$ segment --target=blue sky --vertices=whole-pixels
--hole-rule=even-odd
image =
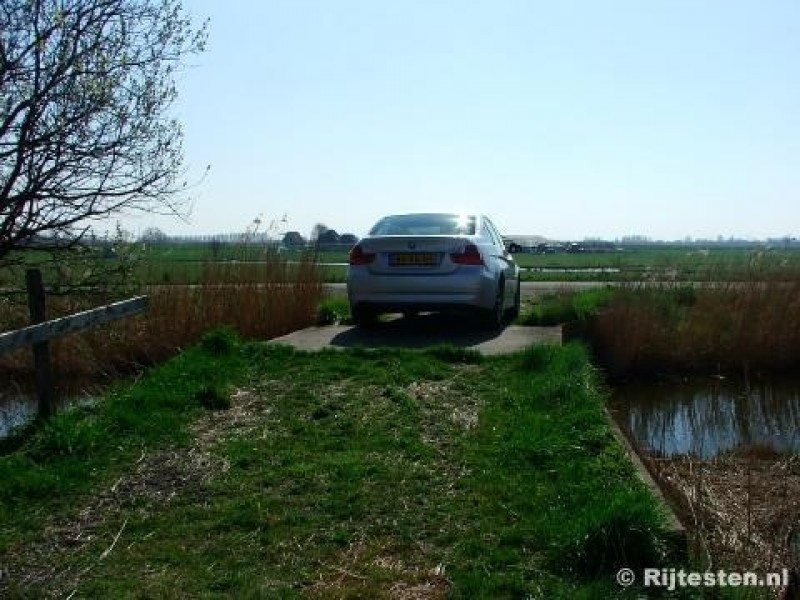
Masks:
[[[316,222],[361,235],[383,214],[427,210],[474,210],[490,214],[505,234],[539,234],[556,239],[615,238],[634,233],[664,239],[798,235],[800,155],[800,1],[760,0],[581,1],[319,0],[249,1],[185,0],[185,8],[199,20],[210,17],[209,47],[179,79],[181,97],[175,111],[184,124],[187,167],[196,179],[208,163],[212,170],[194,190],[194,209],[189,223],[148,218],[135,220],[134,228],[156,225],[171,233],[207,233],[242,230],[258,215],[264,224],[287,217],[281,228],[308,233]]]

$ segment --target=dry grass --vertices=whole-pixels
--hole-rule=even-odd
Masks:
[[[787,546],[787,533],[800,519],[800,459],[797,455],[781,456],[754,453],[745,455],[730,454],[706,460],[685,456],[663,459],[649,459],[650,466],[665,489],[682,509],[684,520],[691,526],[699,556],[711,567],[766,572],[776,571],[791,564]]]
[[[150,297],[150,308],[146,313],[87,331],[62,337],[51,342],[53,361],[60,387],[67,390],[94,381],[106,381],[122,374],[135,373],[143,367],[161,362],[196,342],[204,332],[217,327],[231,327],[245,339],[270,339],[313,323],[322,293],[322,284],[318,265],[311,255],[297,264],[289,264],[276,255],[268,255],[257,263],[220,263],[203,265],[203,284],[195,286],[153,286],[142,291]],[[0,356],[1,385],[31,381],[32,363],[29,349],[24,348]],[[101,304],[96,298],[60,296],[48,298],[48,317],[68,315]],[[0,305],[0,329],[13,329],[27,324],[27,308],[7,301]]]
[[[591,326],[591,338],[602,362],[613,375],[645,374],[668,371],[702,371],[737,370],[748,367],[772,370],[791,369],[800,363],[800,276],[793,279],[699,284],[690,287],[667,283],[623,287]]]

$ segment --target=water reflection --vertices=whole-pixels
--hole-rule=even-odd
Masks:
[[[32,420],[36,415],[37,405],[35,398],[30,394],[16,387],[12,387],[0,392],[0,439],[6,437],[16,428],[26,424]]]
[[[800,452],[800,378],[761,379],[748,381],[727,379],[720,380],[707,378],[675,383],[637,383],[621,386],[615,390],[613,408],[620,423],[627,427],[636,442],[650,452],[658,455],[693,454],[706,459],[726,451],[758,447],[767,448],[780,452]]]
[[[0,439],[8,437],[14,429],[30,422],[36,417],[38,406],[35,390],[29,387],[23,387],[13,382],[4,381],[0,385]],[[76,381],[66,378],[62,378],[55,390],[56,399],[54,405],[55,410],[59,410],[71,405],[96,403],[98,395],[103,389],[101,384],[96,382]]]

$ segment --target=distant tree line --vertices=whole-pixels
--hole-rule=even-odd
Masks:
[[[175,236],[167,234],[157,227],[150,227],[144,230],[138,237],[138,241],[147,244],[225,244],[248,243],[280,246],[291,249],[312,248],[323,250],[348,250],[358,242],[359,238],[351,233],[344,233],[340,234],[335,230],[318,223],[312,230],[311,235],[307,238],[297,231],[286,232],[280,239],[274,237],[268,232],[254,232],[224,233],[200,235],[185,235]]]

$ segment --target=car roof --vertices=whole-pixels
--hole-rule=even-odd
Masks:
[[[416,216],[458,216],[481,217],[483,216],[477,213],[467,212],[414,212],[410,213],[400,213],[382,216],[381,218]]]

